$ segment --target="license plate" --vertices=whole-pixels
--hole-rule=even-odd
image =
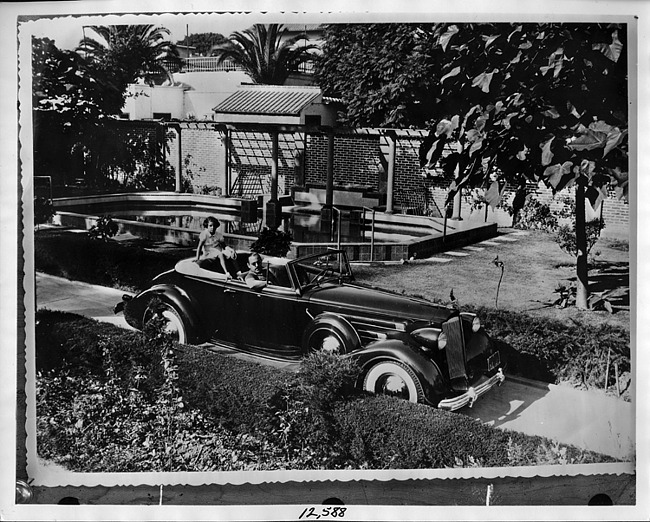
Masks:
[[[500,365],[500,353],[497,351],[490,356],[487,361],[487,367],[488,371],[490,371],[496,368]]]

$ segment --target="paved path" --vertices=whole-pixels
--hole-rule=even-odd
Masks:
[[[529,234],[527,231],[519,231],[506,234],[503,234],[487,240],[477,243],[477,245],[463,247],[457,250],[441,252],[437,255],[445,255],[455,257],[465,257],[477,252],[481,252],[491,247],[500,246],[506,243],[512,243],[516,242],[521,238]]]
[[[502,246],[503,244],[514,243],[530,233],[526,231],[517,231],[499,235],[491,239],[480,242],[475,245],[465,246],[455,250],[450,250],[436,253],[434,256],[418,259],[412,259],[408,262],[414,262],[419,264],[434,263],[448,263],[456,259],[467,257],[473,254],[484,252],[492,247]],[[395,264],[402,263],[405,261],[395,261],[391,262],[376,262],[383,264]],[[354,265],[360,262],[353,262]],[[371,264],[369,263],[361,263],[364,264]]]
[[[37,308],[46,308],[52,310],[69,312],[90,317],[103,322],[108,322],[125,328],[132,329],[125,321],[123,314],[115,315],[112,308],[121,300],[124,291],[83,283],[41,273],[36,273],[36,302]]]
[[[472,409],[466,408],[460,411],[488,425],[529,434],[542,436],[621,459],[633,460],[635,451],[634,408],[632,404],[596,391],[581,391],[568,386],[561,386],[522,379],[509,377],[501,387],[494,388],[480,398]]]
[[[464,408],[461,412],[489,425],[533,435],[539,435],[587,449],[623,459],[632,459],[634,454],[634,409],[632,404],[595,392],[584,392],[565,386],[558,386],[532,381],[509,378],[501,387],[495,388],[480,398],[472,409]],[[37,273],[36,278],[37,307],[75,313],[128,328],[122,314],[113,315],[112,307],[121,300],[122,291],[76,282],[53,276]],[[215,347],[214,351],[228,351]],[[245,355],[237,355],[244,358],[250,358]]]

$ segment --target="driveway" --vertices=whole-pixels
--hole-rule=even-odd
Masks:
[[[494,388],[480,398],[472,408],[465,408],[460,412],[488,425],[531,435],[538,435],[624,460],[634,460],[635,446],[634,405],[596,391],[581,391],[568,386],[551,384],[508,376],[502,387]]]
[[[108,322],[127,329],[132,329],[125,321],[123,314],[115,315],[112,307],[119,302],[125,292],[120,290],[87,284],[36,272],[36,302],[37,308],[46,308],[50,310],[63,311],[90,317],[103,322]]]
[[[634,408],[632,404],[595,392],[582,391],[566,386],[558,386],[509,376],[504,384],[482,396],[472,408],[463,408],[462,413],[494,427],[547,437],[561,442],[626,460],[634,460],[635,438]],[[112,308],[121,298],[123,291],[86,284],[44,274],[36,273],[36,307],[75,313],[130,329],[122,314],[114,315]],[[287,362],[267,361],[270,365],[287,366]],[[209,347],[214,351],[233,352],[216,347]],[[250,358],[239,353],[239,357]]]

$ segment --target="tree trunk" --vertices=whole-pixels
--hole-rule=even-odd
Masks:
[[[580,180],[578,180],[576,194],[576,206],[575,227],[577,255],[577,277],[576,300],[576,306],[581,309],[588,309],[588,299],[589,295],[588,274],[587,247],[585,216],[585,193],[584,186]]]
[[[451,219],[454,220],[458,220],[458,221],[462,220],[461,215],[461,209],[462,197],[461,188],[458,189],[453,199],[453,210]],[[456,181],[458,181],[460,174],[459,166],[457,165],[454,173]]]

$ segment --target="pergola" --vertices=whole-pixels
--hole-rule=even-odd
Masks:
[[[165,122],[165,126],[173,128],[177,131],[179,153],[175,189],[179,193],[181,189],[182,159],[182,152],[181,129],[210,129],[223,133],[227,149],[231,133],[235,131],[262,132],[270,135],[272,144],[271,165],[271,196],[266,206],[267,226],[277,228],[280,222],[281,209],[278,197],[278,173],[279,157],[278,140],[280,134],[287,133],[319,134],[328,136],[325,209],[331,209],[333,205],[334,185],[334,139],[337,132],[336,128],[329,126],[321,126],[286,124],[279,124],[196,122]],[[391,129],[377,129],[377,133],[386,137],[389,145],[387,176],[387,192],[386,213],[392,213],[394,204],[395,167],[397,132]],[[229,154],[226,154],[226,171],[229,176]],[[228,178],[226,186],[230,187],[232,181]]]

